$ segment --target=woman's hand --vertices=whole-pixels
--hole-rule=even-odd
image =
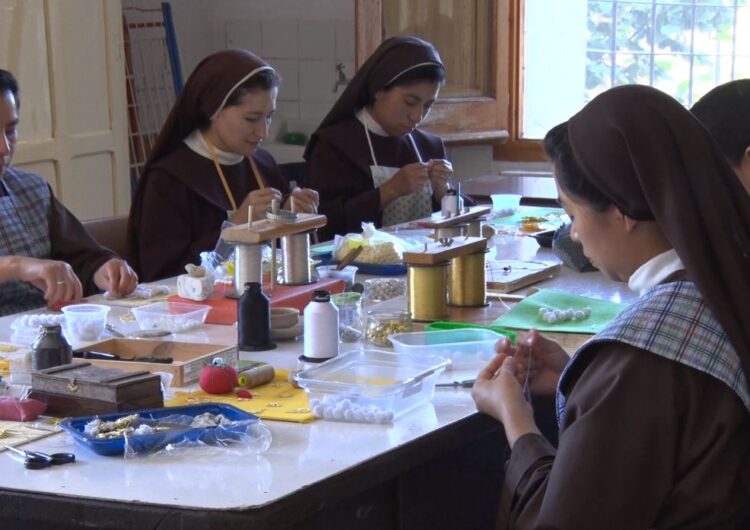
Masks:
[[[503,423],[509,444],[512,448],[518,438],[529,433],[540,433],[534,422],[532,407],[525,399],[522,387],[516,376],[512,358],[505,353],[498,353],[478,375],[472,389],[472,395],[478,410],[491,416]]]
[[[112,258],[103,264],[94,274],[94,281],[98,288],[104,291],[108,291],[113,297],[117,298],[128,295],[134,291],[137,286],[138,280],[137,274],[133,270],[124,260],[117,258]]]
[[[381,202],[382,208],[399,197],[422,190],[429,180],[428,169],[428,164],[418,162],[405,165],[388,180],[380,186]]]
[[[248,207],[253,206],[253,221],[265,218],[267,209],[269,208],[273,200],[277,200],[281,206],[282,195],[280,191],[273,188],[265,188],[253,191],[248,194],[229,221],[235,224],[243,224],[248,222]]]
[[[449,183],[453,176],[453,169],[450,161],[443,159],[432,159],[428,161],[428,175],[433,191],[434,198],[439,202],[441,201],[446,192],[449,188]]]
[[[548,395],[555,395],[559,378],[569,359],[568,355],[558,343],[544,337],[536,330],[531,329],[525,336],[518,339],[516,348],[512,355],[514,373],[520,382],[528,381],[528,388],[533,394]],[[497,351],[511,354],[498,341]]]
[[[312,189],[302,188],[296,188],[292,190],[283,207],[288,210],[292,210],[291,206],[292,200],[290,199],[294,198],[294,211],[301,213],[317,213],[319,204],[319,196],[318,192]]]
[[[32,284],[44,292],[45,299],[50,306],[80,300],[82,296],[82,288],[81,283],[70,265],[62,261],[15,256],[11,256],[3,259],[0,274],[0,279],[3,281],[15,278]]]

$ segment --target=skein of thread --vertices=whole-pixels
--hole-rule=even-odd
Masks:
[[[271,382],[275,376],[275,370],[270,364],[262,363],[258,363],[238,371],[238,386],[245,388],[252,388]]]

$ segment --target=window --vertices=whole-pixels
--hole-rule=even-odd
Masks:
[[[596,95],[613,86],[632,83],[649,84],[670,94],[688,107],[714,86],[730,80],[750,76],[750,0],[568,0],[561,2],[542,0],[512,0],[512,20],[520,21],[511,37],[513,51],[511,77],[510,139],[505,145],[496,147],[496,158],[518,160],[537,160],[543,157],[538,142],[549,128],[569,117]]]
[[[425,124],[425,128],[438,134],[449,144],[499,141],[507,137],[507,66],[505,66],[504,43],[508,40],[507,25],[508,1],[485,0],[355,0],[357,66],[361,65],[383,39],[396,35],[417,35],[436,45],[447,68],[448,78],[438,100]]]

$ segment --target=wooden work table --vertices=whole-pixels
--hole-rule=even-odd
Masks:
[[[82,528],[173,529],[196,528],[251,529],[416,529],[425,528],[476,529],[492,527],[498,501],[507,447],[500,424],[476,412],[469,389],[437,388],[433,402],[408,413],[389,426],[317,420],[307,424],[266,421],[274,437],[270,449],[261,455],[208,457],[180,456],[130,460],[101,456],[74,444],[67,434],[57,434],[24,446],[48,452],[74,451],[77,463],[43,470],[27,470],[16,460],[0,453],[0,527],[54,529]],[[612,283],[597,273],[578,274],[565,268],[559,277],[540,284],[616,301],[629,301],[634,298],[625,285]],[[174,340],[231,344],[236,343],[236,327],[207,325],[198,330],[174,336]],[[251,356],[282,368],[295,368],[302,346],[301,341],[279,343],[279,349]],[[508,308],[495,300],[484,308],[450,308],[450,319],[489,323]],[[539,249],[534,240],[522,237],[513,248],[522,257],[552,258],[549,250]],[[9,342],[11,317],[0,318],[0,342]],[[476,373],[442,373],[441,382],[472,378]],[[121,326],[118,315],[125,310],[117,307],[110,312],[109,321]]]

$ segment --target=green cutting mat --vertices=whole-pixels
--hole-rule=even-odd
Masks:
[[[492,325],[521,329],[529,329],[533,328],[542,331],[578,333],[585,334],[595,334],[601,330],[623,310],[627,307],[627,305],[551,290],[540,290],[540,291],[524,299],[516,305],[508,312],[493,322]],[[539,317],[538,312],[541,307],[564,310],[568,309],[581,310],[586,307],[591,307],[591,315],[588,319],[577,321],[568,320],[563,322],[547,323]]]
[[[565,214],[563,208],[549,207],[531,207],[523,206],[517,212],[510,216],[502,217],[488,221],[489,224],[495,226],[506,226],[521,225],[523,218],[528,216],[541,217],[545,217],[548,221],[538,224],[545,225],[550,225],[550,228],[558,226],[562,224],[561,216]]]

